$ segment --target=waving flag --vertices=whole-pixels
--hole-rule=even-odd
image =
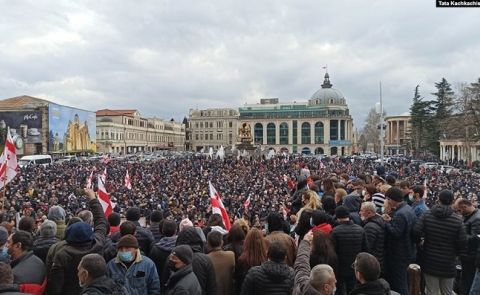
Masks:
[[[250,204],[250,195],[244,203],[244,205],[243,205],[246,210],[249,206]]]
[[[99,202],[101,203],[104,213],[104,214],[108,219],[108,216],[112,213],[113,209],[112,204],[110,200],[109,194],[106,192],[105,185],[107,175],[107,171],[106,168],[102,174],[98,176],[98,192],[97,190]]]
[[[130,190],[132,189],[130,176],[129,175],[129,174],[127,169],[125,179],[124,181],[125,185],[126,188]]]
[[[212,213],[221,215],[225,228],[228,232],[231,226],[229,217],[227,212],[224,206],[220,195],[214,187],[210,181],[209,182],[209,187],[210,197],[212,209]]]
[[[92,187],[93,171],[93,169],[89,177],[87,177],[86,188],[91,189]]]
[[[0,157],[0,188],[2,188],[12,180],[16,176],[17,172],[18,162],[17,164],[16,150],[15,145],[11,136],[9,128],[7,131],[7,136],[3,153]]]

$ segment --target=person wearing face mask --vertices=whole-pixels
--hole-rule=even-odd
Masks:
[[[383,295],[398,294],[398,293],[390,291],[390,287],[387,281],[383,279],[379,278],[380,274],[380,265],[377,259],[372,255],[368,253],[362,252],[357,255],[354,263],[352,265],[353,270],[354,268],[356,278],[359,283],[348,295]]]
[[[418,185],[413,187],[412,191],[408,196],[409,201],[416,216],[419,218],[423,215],[429,210],[425,203],[425,201],[423,198],[424,193],[424,189],[423,186]]]
[[[141,255],[137,239],[132,235],[124,235],[119,241],[117,245],[118,252],[117,257],[111,260],[107,265],[107,275],[117,283],[125,287],[129,294],[142,295],[147,295],[160,294],[160,282],[156,267],[152,260],[145,256]]]
[[[306,234],[300,244],[297,255],[294,267],[295,275],[293,295],[298,295],[302,294],[309,295],[334,295],[336,291],[336,280],[334,271],[331,266],[324,264],[320,264],[310,269],[310,262],[311,249],[314,237],[312,230]]]
[[[193,271],[192,265],[193,257],[193,251],[188,245],[180,245],[175,247],[169,257],[168,265],[172,272],[171,275],[166,284],[166,295],[174,295],[183,294],[200,295],[202,294],[201,287]]]
[[[360,211],[360,215],[362,220],[366,238],[367,240],[367,244],[369,247],[369,253],[377,257],[381,270],[381,274],[385,273],[384,272],[384,266],[385,250],[384,243],[386,234],[385,233],[385,222],[381,216],[376,213],[376,205],[372,202],[363,202]]]
[[[106,276],[106,264],[104,258],[98,254],[88,254],[82,258],[77,268],[77,273],[79,285],[82,289],[79,295],[124,295],[128,294],[125,288],[119,285]]]
[[[8,231],[2,226],[0,226],[0,262],[3,262],[9,264],[10,262],[9,256],[8,253],[8,249],[6,245],[6,243],[8,239]]]

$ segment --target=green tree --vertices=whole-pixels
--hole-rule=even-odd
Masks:
[[[420,85],[416,85],[414,93],[413,102],[410,108],[410,112],[411,134],[412,148],[415,155],[428,150],[428,143],[430,139],[433,135],[431,135],[431,126],[433,123],[433,101],[425,101],[421,96],[419,90]]]

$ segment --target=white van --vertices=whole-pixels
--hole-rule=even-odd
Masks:
[[[53,163],[52,158],[50,155],[31,155],[29,156],[25,156],[21,158],[18,162],[18,165],[22,168],[31,164],[37,165],[41,165],[45,166]]]

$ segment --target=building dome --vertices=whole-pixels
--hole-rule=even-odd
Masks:
[[[310,104],[327,104],[344,105],[346,104],[344,95],[338,90],[334,88],[329,79],[329,73],[325,73],[324,81],[320,89],[315,92],[312,96],[310,100]]]

